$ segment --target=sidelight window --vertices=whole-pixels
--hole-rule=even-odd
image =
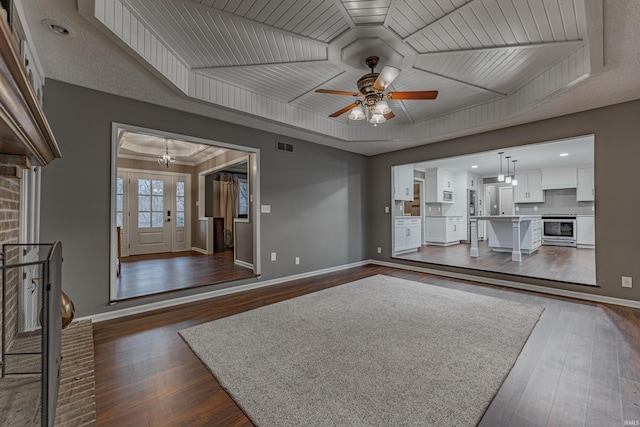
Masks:
[[[176,184],[176,227],[185,227],[185,183],[182,181],[177,181]]]

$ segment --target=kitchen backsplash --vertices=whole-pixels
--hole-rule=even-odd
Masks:
[[[515,205],[519,208],[516,212],[517,215],[522,215],[531,214],[535,215],[550,214],[567,214],[590,215],[595,213],[593,210],[594,202],[580,202],[576,201],[576,188],[567,189],[545,190],[545,203],[521,203]],[[537,210],[533,207],[537,206]]]

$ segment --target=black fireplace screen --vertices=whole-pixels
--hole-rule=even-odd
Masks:
[[[56,242],[52,244],[3,244],[2,256],[2,360],[0,361],[2,377],[11,376],[41,374],[41,426],[54,426],[59,384],[61,360],[61,289],[62,243]]]

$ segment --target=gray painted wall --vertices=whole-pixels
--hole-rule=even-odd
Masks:
[[[367,210],[370,180],[367,157],[303,141],[87,89],[53,80],[47,80],[44,109],[64,157],[43,169],[42,192],[41,241],[61,240],[64,245],[63,288],[75,302],[77,317],[248,283],[348,264],[366,259],[368,220]],[[261,243],[262,277],[229,284],[223,284],[137,299],[109,306],[109,266],[110,162],[111,122],[116,122],[246,146],[260,148],[260,181],[261,203],[271,205],[271,214],[261,215]],[[275,150],[275,138],[294,145],[294,153],[283,153]],[[270,252],[277,252],[277,262],[268,261]],[[300,266],[293,263],[296,256],[301,258]]]
[[[640,224],[637,219],[640,208],[640,192],[635,188],[640,179],[640,145],[638,141],[640,134],[640,101],[634,101],[579,113],[450,140],[371,157],[370,169],[377,172],[371,175],[370,187],[377,190],[371,194],[371,244],[367,246],[369,258],[423,266],[464,273],[470,272],[459,268],[427,265],[392,259],[390,255],[391,247],[391,216],[384,213],[384,207],[391,203],[391,166],[473,153],[590,134],[595,134],[596,240],[596,258],[597,288],[568,284],[559,284],[543,280],[528,278],[518,279],[529,283],[640,301],[640,284],[630,289],[621,287],[621,275],[631,276],[640,282],[640,246],[638,242],[640,235]],[[511,279],[511,277],[489,272],[473,272],[479,275],[496,278]],[[377,254],[375,250],[378,245],[383,248],[383,254]]]

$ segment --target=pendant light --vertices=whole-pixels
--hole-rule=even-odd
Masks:
[[[160,165],[165,168],[171,168],[176,161],[176,159],[174,155],[168,150],[168,141],[169,140],[165,139],[165,150],[158,155],[157,160]]]
[[[505,179],[505,177],[503,173],[502,172],[502,156],[504,153],[505,152],[500,152],[498,153],[500,156],[500,173],[498,174],[498,178],[497,178],[499,182],[503,182]]]
[[[507,174],[505,178],[505,183],[510,184],[512,180],[512,178],[509,172],[509,158],[510,160],[511,156],[506,156],[507,162]]]
[[[516,178],[516,164],[517,160],[514,160],[512,161],[514,165],[513,172],[513,178],[511,181],[512,186],[517,186],[518,184],[518,182]]]

